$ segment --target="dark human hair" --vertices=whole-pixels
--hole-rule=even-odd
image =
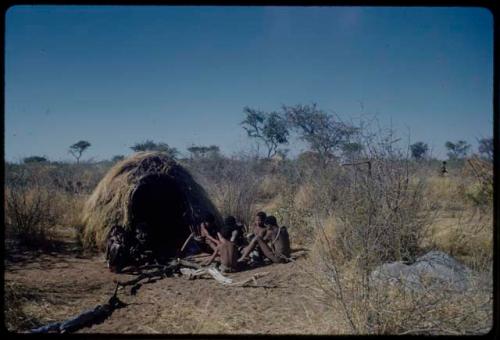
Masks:
[[[233,227],[236,226],[236,220],[234,216],[229,215],[229,216],[226,217],[224,221],[224,224],[227,226]]]
[[[271,215],[269,216],[267,216],[265,220],[265,225],[277,226],[277,221],[275,217]]]
[[[232,232],[233,229],[228,225],[223,225],[219,232],[222,236],[223,237],[228,240],[232,239],[231,238]]]
[[[258,216],[263,220],[265,220],[267,216],[265,212],[261,211],[257,213],[256,216]]]
[[[212,213],[208,212],[203,216],[203,220],[201,220],[205,222],[214,223],[215,221],[215,217]]]

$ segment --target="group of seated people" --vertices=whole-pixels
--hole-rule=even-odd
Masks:
[[[214,215],[207,214],[200,225],[199,231],[190,243],[186,247],[182,255],[192,255],[201,252],[211,253],[211,256],[204,263],[204,265],[210,265],[214,260],[218,259],[220,263],[219,269],[223,272],[233,272],[238,271],[250,266],[264,263],[268,261],[275,263],[286,262],[290,257],[290,245],[289,236],[286,227],[282,226],[278,226],[277,219],[273,216],[267,216],[265,212],[260,212],[256,214],[254,223],[249,228],[246,232],[241,224],[238,224],[233,216],[227,216],[221,228],[216,228]]]
[[[255,223],[246,230],[233,216],[227,216],[222,226],[217,226],[213,214],[207,214],[185,244],[183,248],[178,251],[176,256],[180,257],[204,253],[212,254],[204,264],[209,265],[216,261],[220,263],[220,270],[224,272],[231,272],[238,271],[244,268],[269,261],[276,263],[287,261],[290,255],[290,246],[289,237],[286,227],[278,226],[275,216],[267,216],[263,211],[256,214]],[[106,251],[106,261],[110,270],[114,272],[120,272],[128,266],[139,266],[145,264],[164,263],[169,259],[160,250],[150,227],[146,222],[139,222],[132,231],[128,231],[117,225],[112,227],[108,233]]]

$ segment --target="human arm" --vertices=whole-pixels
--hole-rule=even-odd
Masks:
[[[248,256],[255,248],[258,243],[259,236],[254,236],[252,240],[250,241],[249,245],[244,248],[243,249],[241,257],[237,260],[239,261],[242,261],[248,258]]]
[[[279,263],[280,261],[281,260],[277,257],[275,255],[272,250],[267,244],[265,241],[260,238],[257,238],[257,242],[258,242],[260,248],[266,257],[270,259],[271,261],[275,263]]]
[[[210,258],[203,264],[207,266],[209,265],[214,261],[215,257],[219,254],[219,251],[216,247],[216,249],[210,257]]]
[[[271,228],[264,229],[261,235],[262,240],[268,242],[273,240],[275,235],[275,230]]]
[[[216,244],[218,244],[217,240],[213,237],[210,234],[206,228],[204,224],[202,224],[201,227],[201,232],[202,236],[203,236],[207,239],[215,243]]]

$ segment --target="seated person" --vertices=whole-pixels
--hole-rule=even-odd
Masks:
[[[238,259],[238,263],[247,260],[249,254],[258,246],[262,252],[264,256],[274,263],[286,262],[290,255],[290,248],[288,232],[287,233],[286,227],[278,227],[275,216],[267,216],[265,222],[266,230],[262,237],[260,234],[255,236],[248,246],[244,248],[242,256]]]
[[[286,226],[278,226],[276,218],[273,216],[268,216],[266,219],[265,224],[268,229],[268,235],[270,238],[271,244],[270,244],[274,254],[278,257],[282,259],[286,259],[290,258],[291,253],[289,235]]]
[[[248,243],[249,243],[254,239],[255,235],[259,235],[263,237],[267,230],[264,223],[267,216],[265,212],[261,211],[256,214],[254,222],[250,227],[250,232],[246,235]],[[254,249],[249,255],[252,262],[256,263],[260,263],[263,261],[264,257],[261,250],[257,244]]]
[[[261,211],[257,213],[255,217],[254,224],[250,226],[250,231],[247,237],[250,242],[253,238],[253,236],[258,235],[263,236],[266,231],[266,228],[264,224],[266,217],[267,217],[265,212]]]
[[[236,220],[234,216],[229,215],[225,218],[224,223],[225,227],[226,227],[231,230],[231,232],[230,241],[236,244],[237,247],[239,248],[243,247],[245,243],[244,236],[244,231],[242,226],[237,224]]]
[[[218,236],[216,249],[212,255],[207,261],[204,265],[208,265],[212,263],[218,254],[220,258],[220,270],[225,273],[226,272],[233,272],[238,271],[240,267],[237,261],[239,254],[236,245],[232,242],[230,240],[232,233],[232,229],[225,224],[217,235]]]
[[[216,241],[217,233],[217,228],[215,224],[215,218],[213,214],[207,213],[203,219],[200,225],[200,234],[199,241],[209,246],[211,251],[215,251],[217,245]],[[203,250],[207,250],[206,247],[202,246]]]
[[[196,230],[191,229],[192,232],[188,239],[187,239],[179,252],[178,256],[184,255],[185,256],[195,255],[201,253],[212,253],[216,247],[217,227],[215,223],[215,219],[214,215],[210,213],[206,213],[199,224],[199,228],[195,229]]]

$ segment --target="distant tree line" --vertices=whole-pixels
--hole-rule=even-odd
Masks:
[[[282,148],[289,143],[290,133],[295,133],[299,139],[306,142],[311,152],[318,156],[324,163],[341,156],[348,160],[359,158],[363,149],[363,145],[355,141],[360,132],[360,128],[351,124],[343,122],[336,116],[318,108],[317,104],[307,105],[283,106],[280,111],[267,112],[247,107],[243,109],[245,117],[241,124],[248,136],[263,144],[266,148],[266,157],[270,158],[279,153]],[[446,145],[448,160],[459,160],[468,156],[471,146],[464,139],[456,142],[446,141]],[[419,141],[409,146],[412,158],[417,161],[429,158],[429,146],[425,142]],[[493,160],[493,138],[478,139],[478,152],[482,158]]]
[[[316,104],[308,105],[283,106],[280,111],[267,112],[246,107],[244,108],[245,118],[241,123],[248,136],[264,143],[267,150],[267,159],[284,150],[279,148],[289,143],[289,137],[292,132],[296,134],[300,140],[305,141],[309,147],[319,158],[325,164],[342,152],[349,154],[358,153],[363,146],[352,142],[352,138],[358,133],[359,128],[343,122],[337,117],[318,108]]]
[[[271,158],[277,155],[285,156],[289,150],[284,147],[289,144],[289,140],[292,134],[306,143],[310,151],[324,164],[341,157],[346,160],[352,161],[360,158],[364,147],[357,140],[361,129],[353,124],[344,122],[338,117],[319,108],[317,104],[305,105],[300,104],[292,106],[282,106],[280,110],[267,112],[262,110],[248,107],[243,107],[244,119],[240,124],[249,137],[264,145],[266,158]],[[166,153],[175,160],[179,155],[179,150],[163,142],[155,142],[149,139],[129,146],[134,152],[147,151],[158,151]],[[445,143],[449,160],[458,160],[466,158],[469,154],[471,145],[462,139],[455,142],[449,141]],[[220,148],[216,145],[192,145],[186,149],[190,154],[191,159],[202,159],[220,156]],[[409,146],[412,159],[418,161],[429,158],[429,146],[425,142],[419,141]],[[478,153],[482,158],[493,161],[493,137],[478,139]],[[80,140],[70,146],[68,151],[75,159],[78,165],[83,154],[92,144],[85,140]],[[46,157],[34,155],[23,159],[24,164],[49,162]],[[124,159],[124,155],[116,155],[110,161],[117,162]]]
[[[210,158],[215,157],[220,155],[220,151],[219,147],[215,145],[205,146],[199,146],[193,145],[187,149],[190,153],[191,154],[191,158],[195,159],[206,158]]]

